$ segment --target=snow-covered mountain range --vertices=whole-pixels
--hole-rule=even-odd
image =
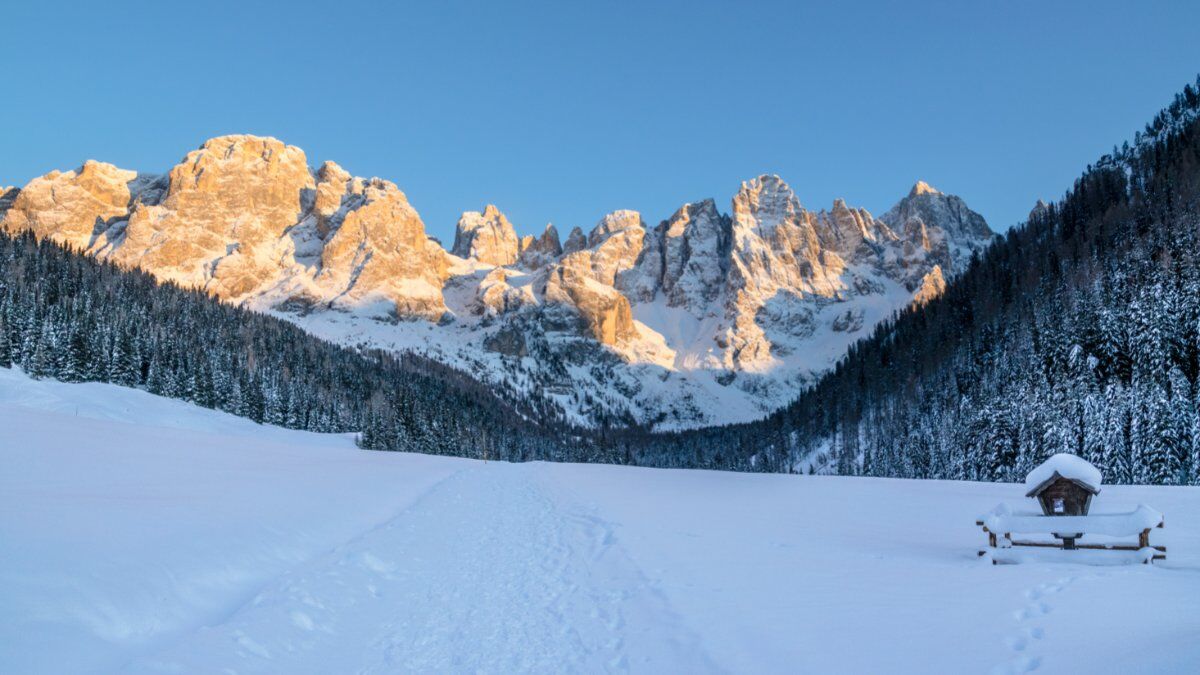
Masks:
[[[575,226],[563,241],[552,225],[539,236],[522,236],[495,205],[462,214],[450,252],[432,239],[404,193],[388,180],[357,178],[330,161],[312,170],[303,151],[272,138],[227,136],[209,140],[164,175],[141,174],[91,160],[75,171],[49,173],[20,188],[0,189],[0,227],[9,232],[29,231],[120,264],[294,321],[317,335],[354,345],[416,351],[464,369],[485,382],[506,383],[582,424],[642,424],[673,428],[749,420],[787,403],[804,383],[831,366],[854,340],[899,308],[934,297],[994,237],[983,218],[956,198],[920,182],[880,219],[837,199],[829,210],[809,211],[779,176],[764,175],[741,184],[727,214],[711,199],[685,204],[657,226],[648,226],[638,212],[623,210],[606,214],[588,233]]]

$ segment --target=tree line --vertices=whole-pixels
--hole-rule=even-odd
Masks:
[[[15,236],[0,234],[0,367],[18,366],[31,376],[73,382],[106,382],[133,387],[271,424],[318,432],[356,432],[361,447],[503,459],[579,459],[576,448],[559,440],[564,435],[534,401],[512,392],[483,386],[464,373],[419,356],[357,350],[323,341],[282,320],[222,303],[202,293],[158,282],[145,272],[120,269],[27,233]]]
[[[1009,230],[953,280],[938,300],[902,311],[854,345],[834,369],[784,409],[759,422],[676,434],[650,435],[644,444],[674,447],[682,454],[722,450],[724,458],[765,470],[794,471],[807,466],[835,473],[901,477],[1013,481],[1055,452],[1072,452],[1096,464],[1111,482],[1200,485],[1200,115],[1200,81],[1188,86],[1133,139],[1089,167],[1060,201],[1034,209],[1027,222]]]

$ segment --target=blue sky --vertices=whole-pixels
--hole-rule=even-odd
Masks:
[[[693,2],[410,3],[15,3],[5,8],[0,54],[5,93],[0,115],[0,184],[22,184],[34,176],[94,158],[142,171],[163,172],[208,137],[229,133],[268,134],[305,149],[312,165],[331,158],[356,174],[396,181],[422,215],[431,234],[449,240],[458,214],[494,202],[527,234],[552,221],[564,232],[575,224],[588,228],[606,211],[633,207],[652,225],[683,203],[713,196],[725,209],[741,181],[762,173],[782,174],[809,208],[828,207],[836,196],[882,214],[919,178],[963,198],[1000,230],[1022,219],[1038,197],[1058,197],[1087,164],[1133,133],[1200,71],[1200,2],[733,3]]]

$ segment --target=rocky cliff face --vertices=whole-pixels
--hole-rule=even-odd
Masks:
[[[446,312],[441,290],[448,277],[446,253],[427,237],[421,220],[404,195],[394,184],[375,178],[368,180],[352,179],[345,183],[340,206],[329,219],[326,234],[321,238],[320,256],[315,281],[321,291],[314,300],[350,310],[369,301],[381,300],[393,307],[398,317],[418,316],[437,320]],[[311,217],[304,220],[300,229],[310,226]]]
[[[868,211],[849,207],[843,200],[836,200],[829,211],[812,212],[804,209],[790,187],[776,176],[764,176],[744,184],[733,200],[732,237],[726,308],[727,326],[718,339],[726,346],[725,365],[732,369],[763,369],[791,351],[789,344],[817,333],[825,309],[847,304],[848,317],[862,313],[858,306],[878,304],[869,297],[886,294],[890,282],[901,286],[911,300],[926,301],[944,289],[943,271],[953,273],[961,269],[972,251],[981,250],[992,235],[985,222],[956,197],[946,197],[921,182],[882,219],[875,219]],[[862,322],[858,320],[843,320],[837,327],[841,332]]]
[[[837,199],[828,210],[808,211],[784,180],[766,174],[742,184],[725,215],[712,198],[686,204],[652,228],[634,210],[608,213],[587,233],[575,226],[563,242],[552,225],[537,237],[518,238],[513,224],[494,206],[462,215],[450,253],[426,235],[421,218],[400,189],[386,180],[356,177],[330,161],[313,170],[302,150],[270,138],[227,136],[209,140],[163,176],[139,174],[97,162],[35,179],[22,189],[0,189],[0,226],[9,232],[28,231],[214,295],[286,317],[329,339],[423,353],[534,396],[578,423],[639,423],[675,427],[749,419],[791,400],[797,386],[831,366],[851,342],[900,306],[930,301],[992,236],[985,222],[959,199],[920,182],[881,219]]]
[[[576,226],[568,233],[568,237],[563,244],[562,249],[565,254],[574,252],[582,249],[587,246],[587,238],[580,227]]]
[[[591,336],[602,344],[615,345],[636,336],[629,299],[623,291],[636,274],[634,269],[641,253],[646,230],[639,213],[632,211],[616,211],[603,217],[588,236],[586,247],[563,255],[560,260],[548,266],[544,271],[543,294],[546,301],[573,308],[583,319]]]
[[[302,150],[271,138],[228,136],[211,139],[183,159],[166,177],[141,175],[91,160],[74,172],[53,172],[33,181],[17,195],[2,222],[7,231],[30,230],[125,265],[143,268],[165,281],[198,288],[235,302],[270,294],[286,306],[351,306],[370,299],[391,302],[394,315],[439,318],[445,310],[440,291],[446,278],[446,253],[426,238],[423,223],[402,192],[386,180],[354,178],[331,161],[313,173]]]
[[[719,213],[714,200],[708,199],[698,203],[685,205],[657,227],[655,239],[662,244],[656,247],[662,261],[649,264],[661,268],[661,290],[669,306],[685,308],[694,315],[702,316],[722,294],[731,263],[730,255],[732,231],[730,219]]]
[[[28,230],[42,237],[86,251],[114,225],[126,221],[138,189],[136,172],[123,170],[106,163],[89,161],[77,170],[64,172],[54,171],[33,180],[22,189],[10,188],[6,190],[3,226],[9,232]]]
[[[202,286],[220,297],[239,298],[278,274],[284,262],[276,250],[285,231],[300,220],[304,211],[303,197],[314,190],[314,181],[303,151],[275,140],[244,136],[228,136],[210,140],[170,170],[167,190],[158,204],[136,204],[128,213],[128,222],[119,241],[115,237],[107,255],[116,262],[151,270],[159,277],[186,285]]]
[[[971,242],[989,239],[992,233],[982,216],[970,210],[962,199],[956,196],[943,194],[922,181],[918,181],[908,195],[882,216],[880,220],[887,224],[891,229],[917,244],[927,252],[925,257],[945,269],[963,267],[976,247],[971,246]]]
[[[452,249],[454,255],[464,258],[472,258],[484,264],[499,266],[510,265],[516,262],[520,249],[520,243],[512,225],[504,215],[493,205],[488,204],[482,213],[473,211],[464,212],[457,224],[455,240]]]
[[[564,253],[557,230],[552,224],[548,224],[540,238],[535,238],[530,234],[521,239],[519,262],[522,267],[535,270],[556,260]]]
[[[13,186],[4,186],[0,185],[0,223],[13,204],[20,192],[20,189]]]

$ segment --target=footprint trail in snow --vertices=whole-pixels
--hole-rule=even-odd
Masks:
[[[663,670],[710,672],[715,670],[692,634],[619,547],[609,524],[541,488],[533,465],[501,466],[486,471],[465,470],[448,478],[388,522],[271,582],[256,597],[220,624],[201,629],[165,649],[130,664],[133,672],[182,672],[199,663],[240,672],[610,672]],[[358,654],[356,662],[326,663],[324,654]]]
[[[1064,590],[1078,578],[1072,575],[1050,582],[1043,583],[1024,592],[1026,604],[1013,612],[1013,618],[1022,626],[1019,630],[1005,639],[1005,644],[1015,654],[1010,660],[991,669],[992,675],[1007,675],[1031,672],[1038,669],[1041,664],[1041,657],[1032,653],[1037,645],[1046,635],[1045,629],[1037,623],[1053,612],[1052,600],[1054,596]]]

